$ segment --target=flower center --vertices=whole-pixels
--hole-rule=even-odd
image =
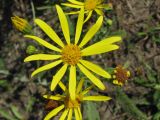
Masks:
[[[118,82],[123,84],[124,82],[125,84],[126,79],[127,81],[130,76],[130,72],[125,69],[120,65],[118,65],[115,70],[115,75],[116,79]]]
[[[86,0],[85,2],[85,6],[84,4],[86,10],[94,10],[98,4],[99,4],[103,1],[101,0]]]
[[[76,98],[75,100],[71,100],[68,96],[67,98],[66,96],[65,103],[66,108],[76,108],[80,106],[80,100]]]
[[[69,44],[71,45],[67,45],[63,48],[62,53],[62,58],[63,62],[67,63],[71,65],[74,65],[78,63],[81,58],[81,53],[80,49],[77,45]]]

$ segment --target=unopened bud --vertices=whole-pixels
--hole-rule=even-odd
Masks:
[[[13,16],[15,17],[11,17],[12,22],[15,28],[20,31],[24,33],[28,33],[26,34],[32,33],[31,30],[32,32],[32,27],[31,26],[28,22],[28,21],[24,19],[17,16]]]
[[[38,50],[34,47],[36,46],[30,45],[29,45],[26,50],[26,53],[30,55],[37,53]]]

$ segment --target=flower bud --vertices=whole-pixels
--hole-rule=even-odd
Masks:
[[[26,50],[26,53],[31,55],[37,53],[38,50],[34,47],[36,46],[30,45],[29,45]]]
[[[24,33],[27,33],[28,34],[32,32],[32,28],[28,22],[28,21],[24,19],[17,16],[13,16],[15,17],[11,17],[11,20],[15,28],[20,31]]]

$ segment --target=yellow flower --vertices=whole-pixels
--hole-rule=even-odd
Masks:
[[[44,98],[56,101],[60,101],[62,104],[58,107],[54,109],[50,112],[48,113],[44,119],[45,120],[49,120],[53,117],[57,115],[59,112],[63,110],[62,114],[59,119],[60,120],[65,120],[67,117],[67,120],[71,120],[72,118],[72,116],[73,112],[74,112],[76,120],[82,120],[82,114],[80,109],[81,107],[81,103],[85,101],[106,101],[111,99],[110,97],[106,96],[86,96],[86,95],[93,87],[93,85],[89,86],[89,87],[82,91],[83,83],[84,83],[84,79],[81,79],[77,87],[76,92],[76,99],[74,100],[71,99],[69,95],[68,91],[62,82],[59,83],[60,86],[65,93],[66,94],[60,95],[58,94],[54,96],[52,95],[45,95],[43,96]]]
[[[17,16],[13,16],[15,17],[11,17],[12,22],[16,29],[22,32],[26,33],[30,33],[31,31],[31,27],[28,22],[28,21],[24,19]]]
[[[90,18],[94,10],[97,14],[102,15],[103,15],[103,10],[101,9],[105,9],[109,10],[107,9],[112,9],[112,5],[111,3],[107,4],[105,4],[104,5],[103,0],[84,0],[84,2],[82,2],[75,0],[67,0],[71,3],[62,3],[62,5],[74,8],[83,8],[85,9],[85,13],[89,14],[88,15],[84,22],[88,21]],[[80,12],[78,11],[74,12],[70,12],[67,14],[76,14]]]
[[[83,48],[91,39],[94,35],[99,29],[101,25],[103,20],[102,16],[99,17],[97,21],[84,36],[80,43],[79,42],[82,30],[84,17],[84,9],[82,8],[79,15],[76,28],[75,39],[74,43],[71,43],[70,38],[70,34],[68,22],[66,17],[63,11],[60,6],[56,5],[56,7],[58,14],[63,34],[66,41],[66,43],[62,41],[51,27],[49,26],[43,21],[39,19],[35,19],[35,23],[60,47],[57,47],[38,37],[37,36],[25,35],[26,38],[28,38],[32,39],[36,41],[40,44],[44,46],[49,49],[57,52],[57,54],[40,54],[32,55],[28,57],[24,60],[25,62],[39,60],[51,60],[52,62],[37,69],[33,72],[31,76],[33,76],[40,72],[53,68],[58,65],[62,63],[63,63],[63,65],[60,69],[53,77],[51,84],[51,91],[53,91],[62,78],[66,72],[69,65],[70,74],[69,72],[69,92],[72,97],[70,98],[75,99],[76,79],[76,68],[78,67],[95,85],[102,90],[106,89],[105,88],[104,84],[96,77],[91,72],[91,71],[105,78],[111,78],[110,74],[103,70],[101,67],[86,60],[82,59],[82,57],[98,54],[107,52],[118,49],[120,47],[112,43],[114,43],[121,40],[121,37],[117,36],[112,37],[104,39],[90,46]]]
[[[127,81],[130,76],[130,71],[129,71],[125,69],[120,65],[119,65],[115,68],[113,77],[114,81],[113,79],[113,84],[120,85],[121,86]]]

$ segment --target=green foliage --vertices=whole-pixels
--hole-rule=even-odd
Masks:
[[[153,116],[153,120],[160,120],[160,112],[158,112]]]
[[[6,68],[4,60],[1,58],[0,59],[0,74],[8,75],[9,73],[9,72]]]
[[[86,116],[86,120],[100,120],[99,112],[97,111],[96,104],[92,102],[86,102],[85,105],[85,109],[84,109]]]
[[[3,59],[1,57],[0,59],[0,70],[5,69],[5,64]]]
[[[138,76],[134,78],[134,82],[137,83],[142,86],[149,87],[153,88],[157,83],[157,78],[156,77],[157,73],[146,63],[144,63],[144,67],[146,74],[146,76]]]
[[[35,103],[36,99],[34,97],[30,97],[29,101],[28,102],[25,107],[26,107],[26,111],[31,112],[33,108],[33,104]]]
[[[139,32],[138,35],[143,37],[144,36],[150,36],[153,41],[153,42],[160,43],[160,33],[159,35],[160,30],[160,26],[156,26],[158,27],[148,27],[148,31],[144,32]]]
[[[141,120],[147,120],[147,116],[137,108],[133,101],[120,89],[122,88],[117,88],[116,93],[116,99],[121,106],[125,112],[129,113],[130,115],[136,119]]]
[[[158,90],[156,90],[153,96],[154,102],[154,103],[159,111],[160,111],[160,91]]]
[[[14,116],[9,113],[8,111],[1,108],[0,109],[0,116],[1,116],[7,120],[17,120]]]
[[[115,35],[119,36],[118,35],[122,37],[123,38],[127,36],[127,32],[123,29],[122,30],[118,30],[114,32],[111,32],[111,36]]]
[[[23,117],[20,113],[18,108],[16,106],[12,105],[10,107],[12,111],[16,118],[19,118],[17,119],[22,120],[23,118]]]
[[[10,84],[6,81],[8,80],[0,80],[0,87],[6,87]]]

